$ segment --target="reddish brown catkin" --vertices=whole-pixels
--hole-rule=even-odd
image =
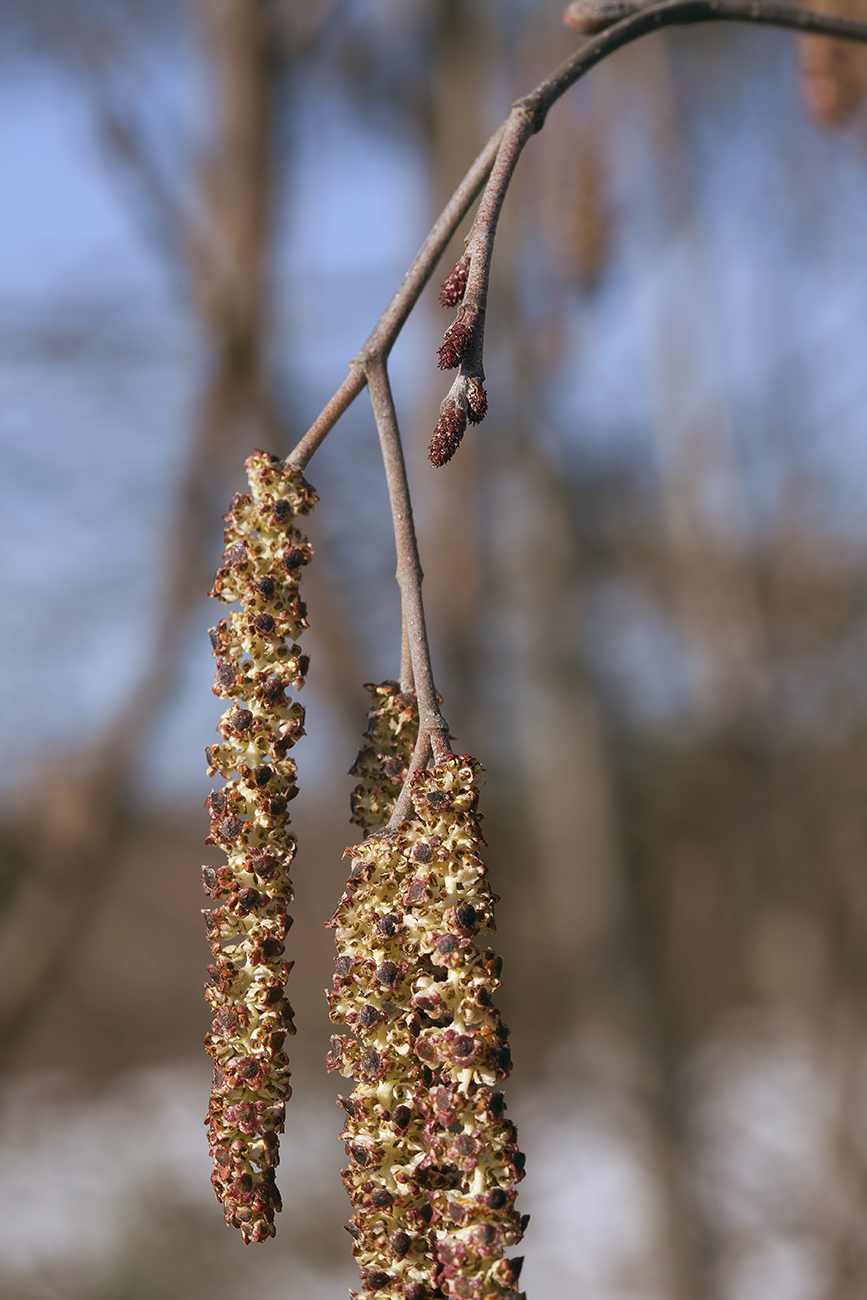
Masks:
[[[367,833],[381,828],[389,821],[407,774],[418,734],[419,717],[416,696],[411,692],[401,692],[398,682],[387,681],[377,685],[365,684],[371,704],[363,745],[349,773],[361,779],[351,795],[352,822],[358,825]]]
[[[499,983],[500,962],[473,937],[493,927],[493,897],[478,850],[484,845],[476,817],[478,765],[469,757],[457,757],[413,776],[413,815],[394,836],[379,833],[347,851],[354,862],[346,891],[332,921],[339,951],[330,1003],[332,1020],[348,1025],[352,1036],[334,1036],[328,1065],[356,1081],[351,1097],[340,1099],[347,1116],[343,1134],[350,1163],[342,1175],[355,1211],[347,1226],[361,1271],[364,1291],[386,1300],[426,1300],[435,1297],[475,1300],[515,1296],[522,1260],[504,1257],[520,1240],[527,1221],[515,1211],[516,1185],[523,1175],[523,1158],[498,1085],[510,1072],[508,1033],[491,998]]]
[[[208,797],[212,831],[207,842],[219,844],[228,856],[225,866],[203,868],[203,885],[218,906],[204,912],[214,958],[207,998],[214,1011],[213,1028],[204,1041],[215,1063],[213,1091],[206,1121],[214,1167],[212,1181],[227,1223],[240,1229],[245,1242],[265,1240],[275,1232],[274,1215],[282,1206],[274,1178],[291,1072],[282,1045],[295,1028],[284,988],[291,964],[282,960],[293,891],[288,872],[297,844],[289,829],[288,803],[296,795],[296,764],[287,753],[303,733],[304,708],[284,694],[303,685],[309,661],[294,642],[308,623],[298,584],[301,567],[309,562],[313,550],[294,522],[311,511],[318,498],[297,469],[286,469],[277,458],[258,450],[246,462],[251,493],[236,496],[225,519],[225,553],[211,595],[241,607],[210,632],[217,669],[214,693],[232,702],[218,724],[222,743],[206,749],[209,775],[224,777],[225,786]]]

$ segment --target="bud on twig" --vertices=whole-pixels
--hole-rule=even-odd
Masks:
[[[520,1241],[525,1223],[513,1206],[524,1163],[498,1086],[511,1070],[508,1033],[491,998],[499,984],[500,960],[475,942],[477,934],[493,929],[493,897],[478,850],[484,845],[475,814],[479,767],[471,757],[456,757],[412,777],[413,818],[402,823],[396,836],[376,835],[347,851],[354,862],[346,891],[332,921],[339,951],[330,1003],[332,1020],[348,1024],[352,1037],[333,1037],[328,1066],[356,1080],[352,1095],[340,1101],[347,1117],[343,1135],[350,1164],[342,1173],[355,1210],[348,1227],[366,1290],[386,1300],[419,1300],[438,1295],[460,1300],[515,1296],[522,1261],[504,1255]]]
[[[470,372],[469,363],[464,363],[461,368],[440,408],[440,415],[429,445],[429,459],[438,469],[450,461],[460,445],[468,424],[478,424],[484,419],[487,412],[487,397],[483,384],[483,376]]]
[[[503,131],[489,179],[467,239],[466,253],[444,282],[440,301],[447,305],[463,303],[456,319],[446,331],[438,354],[440,370],[461,367],[459,376],[442,405],[429,449],[429,459],[439,468],[450,460],[459,445],[468,422],[479,423],[487,413],[483,363],[485,319],[491,260],[496,229],[505,194],[524,144],[535,129],[534,116],[527,113],[523,101],[514,105]]]
[[[653,0],[574,0],[563,13],[563,20],[566,25],[584,35],[593,35],[601,32],[646,7]]]
[[[212,1182],[228,1223],[239,1228],[246,1243],[274,1236],[274,1213],[282,1207],[274,1176],[291,1072],[282,1045],[295,1026],[283,989],[291,964],[282,960],[293,892],[288,870],[297,844],[289,830],[288,803],[296,795],[296,765],[287,752],[304,732],[304,709],[286,697],[286,689],[302,687],[308,662],[294,641],[307,625],[305,607],[299,596],[298,576],[313,554],[306,537],[293,526],[296,517],[309,513],[318,498],[297,469],[285,469],[275,457],[257,451],[246,461],[251,493],[236,496],[226,518],[224,559],[211,594],[227,603],[240,602],[241,607],[210,632],[217,668],[214,693],[233,701],[218,725],[223,742],[207,749],[209,775],[220,774],[227,782],[207,800],[212,823],[208,843],[220,844],[228,858],[224,867],[203,869],[203,887],[220,906],[204,912],[214,958],[207,998],[214,1011],[213,1028],[204,1041],[215,1062],[213,1091],[206,1121],[214,1167]]]
[[[450,393],[444,400],[441,406],[440,417],[435,427],[429,447],[429,459],[438,468],[444,466],[453,457],[461,442],[468,423],[468,413],[465,403],[461,403]]]
[[[440,370],[455,369],[467,355],[473,346],[478,317],[478,311],[465,307],[445,333],[443,342],[438,351]]]

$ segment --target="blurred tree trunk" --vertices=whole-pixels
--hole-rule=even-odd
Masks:
[[[622,179],[629,192],[629,253],[638,292],[636,306],[646,348],[651,427],[657,458],[664,534],[668,545],[671,591],[689,667],[694,717],[704,725],[715,725],[756,702],[766,687],[764,633],[750,569],[750,526],[744,484],[709,305],[713,302],[700,231],[693,209],[689,173],[669,63],[667,34],[662,33],[604,67],[599,81],[603,116],[615,114],[625,101],[640,104],[641,140],[632,140],[629,176]]]
[[[116,717],[89,747],[58,770],[47,770],[34,788],[21,796],[15,836],[20,882],[0,927],[0,1051],[12,1052],[66,970],[98,907],[129,820],[136,770],[152,724],[172,696],[183,660],[191,620],[209,583],[216,548],[214,522],[222,511],[231,452],[259,441],[279,448],[287,444],[269,370],[271,261],[275,197],[279,189],[275,136],[281,67],[268,40],[266,0],[208,0],[200,5],[204,49],[211,71],[214,131],[207,155],[192,178],[194,223],[173,230],[175,246],[181,251],[205,345],[204,373],[185,470],[158,561],[163,578],[159,608],[143,675]],[[128,148],[124,162],[142,163]],[[134,104],[123,119],[135,122]]]

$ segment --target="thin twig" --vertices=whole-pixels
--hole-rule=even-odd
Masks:
[[[352,371],[287,459],[295,466],[303,469],[335,423],[363,388],[368,363],[378,357],[386,358],[450,239],[491,173],[507,127],[519,120],[516,109],[530,121],[529,135],[541,129],[551,105],[607,55],[650,32],[674,25],[689,25],[710,21],[751,22],[867,43],[867,24],[760,0],[666,0],[627,17],[585,43],[567,61],[532,92],[515,102],[508,118],[481,151],[427,237],[393,299],[351,364]],[[511,170],[525,142],[523,138],[514,157],[504,153],[503,166],[511,161]],[[510,170],[504,185],[495,192],[500,206],[511,176]],[[475,399],[481,409],[483,393]],[[487,267],[489,271],[491,250],[487,252]]]
[[[439,353],[441,370],[458,366],[458,374],[441,406],[429,453],[431,461],[439,467],[447,463],[459,446],[468,423],[479,423],[487,412],[487,399],[484,388],[484,341],[486,308],[492,255],[499,215],[518,160],[525,144],[536,129],[533,117],[520,102],[513,107],[504,125],[502,140],[487,184],[467,241],[466,253],[449,278],[457,277],[461,266],[467,266],[465,287],[458,316],[446,331]]]
[[[387,357],[401,330],[433,272],[445,248],[487,180],[495,161],[505,127],[505,122],[491,137],[473,163],[436,222],[394,297],[355,360],[363,364],[375,356]]]
[[[338,418],[363,388],[367,363],[379,357],[386,358],[449,242],[489,176],[504,129],[502,126],[491,138],[477,157],[430,232],[393,298],[364,345],[350,364],[352,372],[287,459],[292,465],[303,469]]]
[[[392,815],[384,830],[386,834],[397,831],[402,821],[406,819],[411,809],[411,791],[412,779],[415,773],[426,766],[431,752],[431,738],[428,732],[420,730],[405,781],[395,805]]]
[[[750,22],[867,43],[867,24],[764,0],[666,0],[661,4],[653,5],[623,19],[583,45],[532,92],[518,101],[533,116],[535,131],[540,130],[550,108],[562,95],[594,66],[614,51],[653,31],[674,25],[689,25],[711,21]]]
[[[535,129],[534,121],[521,104],[513,107],[504,125],[502,138],[495,161],[472,227],[467,247],[470,258],[465,303],[474,305],[481,314],[486,308],[490,265],[498,220],[507,189],[524,145]]]
[[[438,219],[392,300],[366,342],[349,366],[352,371],[287,459],[302,469],[367,381],[381,442],[394,523],[404,626],[401,681],[408,679],[410,662],[419,704],[420,730],[411,771],[427,759],[428,738],[436,761],[444,761],[452,752],[434,688],[421,594],[422,577],[400,436],[386,366],[388,354],[453,234],[487,179],[491,176],[469,242],[470,261],[463,309],[473,307],[477,326],[456,362],[465,362],[456,382],[463,381],[464,410],[455,399],[437,427],[446,419],[445,440],[463,419],[459,441],[470,410],[475,420],[481,419],[487,406],[483,388],[482,343],[492,249],[500,210],[517,161],[529,136],[542,128],[551,105],[604,57],[646,34],[673,25],[688,25],[710,21],[745,21],[867,43],[867,24],[760,0],[668,0],[628,16],[589,41],[530,94],[515,102],[505,123],[488,141]],[[408,777],[389,826],[408,810],[409,781]]]
[[[300,440],[287,459],[287,464],[302,470],[330,430],[362,390],[365,385],[365,376],[361,369],[353,367],[345,380],[327,404],[315,422]]]
[[[749,0],[668,0],[663,4],[646,7],[608,25],[598,38],[587,43],[529,95],[515,102],[504,125],[502,141],[470,233],[464,258],[459,262],[443,289],[456,282],[463,265],[466,282],[458,314],[445,333],[439,353],[441,369],[460,368],[442,404],[429,449],[429,458],[438,468],[446,464],[457,451],[468,424],[481,422],[487,411],[487,397],[483,386],[485,314],[493,249],[499,215],[520,154],[531,135],[542,128],[550,106],[601,59],[640,36],[669,25],[695,23],[713,20],[751,21],[805,31],[830,31],[827,16]],[[833,19],[833,32],[867,42],[867,25],[844,19]]]
[[[414,526],[411,501],[397,420],[384,357],[378,357],[367,364],[368,387],[379,434],[391,506],[397,553],[397,580],[400,587],[403,619],[409,645],[419,712],[419,735],[429,735],[435,759],[440,762],[451,756],[448,727],[440,711],[433,679],[421,592],[423,578]]]

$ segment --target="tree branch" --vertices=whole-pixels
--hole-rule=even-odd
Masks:
[[[390,303],[365,343],[350,364],[352,372],[289,456],[289,462],[302,470],[332,427],[364,386],[368,363],[378,358],[386,359],[403,326],[434,271],[442,254],[491,172],[504,129],[502,126],[491,138],[476,159],[430,232]]]
[[[459,314],[446,331],[439,353],[440,369],[458,368],[458,374],[442,404],[429,451],[429,459],[439,468],[450,460],[460,443],[468,423],[480,423],[487,411],[483,358],[486,308],[492,255],[498,221],[505,195],[524,145],[536,129],[533,116],[529,114],[521,102],[512,108],[504,124],[502,138],[493,167],[467,241],[466,251],[444,284],[440,299],[442,305],[453,305],[465,282]]]
[[[605,56],[643,35],[666,26],[712,21],[751,21],[805,31],[831,31],[859,41],[867,41],[867,25],[754,0],[670,0],[660,5],[630,8],[628,1],[585,0],[580,15],[585,28],[601,35],[587,43],[529,95],[515,102],[504,125],[501,144],[468,239],[466,252],[446,280],[441,297],[442,306],[462,301],[457,317],[446,331],[439,353],[440,369],[460,369],[443,402],[430,444],[429,458],[436,467],[444,466],[458,450],[468,423],[479,423],[487,413],[483,359],[486,304],[494,240],[500,212],[520,154],[531,135],[542,128],[550,106]]]
[[[609,54],[646,34],[672,25],[691,25],[708,21],[749,22],[867,43],[867,24],[764,0],[665,0],[662,4],[652,5],[624,18],[584,44],[550,76],[528,95],[517,101],[534,117],[535,130],[540,130],[550,108],[572,85]]]
[[[711,21],[748,22],[867,43],[867,24],[760,0],[665,0],[628,16],[585,43],[566,62],[532,92],[517,101],[503,126],[492,136],[471,167],[431,231],[386,311],[353,361],[353,373],[347,378],[288,458],[293,465],[303,468],[337,420],[362,389],[367,363],[377,357],[386,358],[451,237],[491,173],[502,140],[511,123],[517,123],[516,109],[531,122],[528,135],[540,130],[552,105],[588,71],[611,53],[646,34],[672,25],[689,25]],[[526,139],[522,139],[513,159],[507,150],[502,163],[510,159],[512,168]],[[497,198],[500,205],[511,175],[511,170]]]
[[[287,463],[299,469],[303,469],[333,426],[362,390],[365,385],[366,379],[362,369],[352,368],[349,375],[327,404],[312,426],[299,441],[287,459]]]
[[[500,211],[518,159],[529,136],[541,129],[551,106],[589,70],[614,51],[655,30],[710,21],[745,21],[867,43],[867,24],[760,0],[666,0],[628,15],[588,41],[532,92],[515,102],[506,121],[480,153],[432,229],[394,297],[350,367],[350,374],[287,459],[292,465],[303,469],[333,426],[367,382],[382,447],[396,539],[398,582],[401,590],[403,629],[401,685],[409,680],[411,668],[419,705],[419,736],[409,774],[428,762],[429,746],[437,762],[451,755],[447,725],[440,712],[432,674],[421,592],[422,576],[400,435],[387,372],[387,357],[445,248],[482,186],[488,183],[468,240],[467,251],[445,283],[442,302],[454,306],[463,297],[462,311],[447,333],[440,353],[441,367],[460,366],[460,373],[443,405],[430,453],[435,464],[444,463],[453,452],[469,420],[478,421],[485,415],[483,356],[484,323],[492,252]],[[388,825],[392,830],[409,811],[409,775]],[[622,12],[626,5],[608,5],[608,13]]]
[[[419,745],[425,736],[429,737],[435,759],[442,762],[451,755],[448,726],[440,711],[433,679],[421,592],[422,572],[415,533],[410,495],[396,414],[384,358],[378,357],[367,364],[367,381],[380,439],[393,518],[397,556],[397,579],[401,593],[403,621],[408,641],[419,711]]]

